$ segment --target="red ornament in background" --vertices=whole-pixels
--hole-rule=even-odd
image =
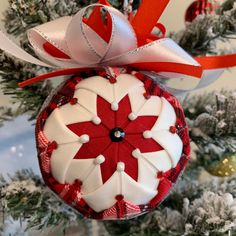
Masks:
[[[193,2],[188,8],[185,15],[185,21],[187,22],[191,22],[199,15],[203,15],[203,14],[207,15],[208,14],[212,14],[214,12],[216,4],[211,1],[207,0],[197,0]]]

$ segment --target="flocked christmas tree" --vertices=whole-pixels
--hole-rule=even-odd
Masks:
[[[230,231],[236,236],[236,192],[236,125],[236,92],[232,91],[224,92],[218,94],[212,93],[205,95],[193,97],[184,100],[183,104],[188,121],[192,141],[196,146],[195,157],[190,162],[185,173],[173,191],[157,210],[151,213],[132,220],[121,222],[116,221],[112,222],[100,223],[97,226],[101,235],[224,235]],[[78,215],[62,203],[45,187],[40,178],[29,171],[24,170],[17,173],[7,181],[3,178],[0,179],[1,195],[1,203],[0,207],[2,223],[0,229],[4,227],[5,218],[10,216],[27,222],[27,228],[35,227],[39,229],[60,224],[64,231],[73,224],[80,224],[87,236],[91,234],[90,230],[91,222],[82,220],[80,215]],[[0,108],[0,125],[22,114],[29,114],[31,120],[35,119],[44,101],[55,86],[49,81],[34,84],[23,89],[19,89],[17,83],[45,72],[45,68],[24,63],[8,55],[1,53],[0,62],[1,89],[5,94],[10,96],[14,106]],[[217,44],[220,40],[226,41],[236,36],[236,5],[235,0],[226,0],[217,9],[215,14],[199,15],[192,23],[188,23],[185,30],[170,35],[180,46],[193,55],[220,54]],[[33,53],[27,42],[26,30],[35,26],[65,15],[73,15],[82,7],[96,1],[78,0],[73,1],[63,0],[42,1],[38,0],[9,0],[9,7],[5,13],[5,26],[6,32],[18,38],[21,46],[31,53]],[[209,177],[209,181],[203,182],[199,181],[204,169],[213,175],[224,178],[217,178]],[[109,1],[120,10],[124,10],[123,1]],[[133,1],[133,9],[137,8],[140,1]]]

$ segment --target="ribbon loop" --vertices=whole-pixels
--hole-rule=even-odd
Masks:
[[[168,4],[170,0],[143,0],[136,14],[131,23],[136,33],[138,40],[138,45],[141,46],[145,44],[146,44],[146,40],[148,35],[150,35],[151,32],[161,16]]]
[[[79,64],[86,66],[87,65],[97,65],[102,64],[104,60],[109,60],[109,58],[129,52],[137,47],[136,42],[136,38],[134,33],[132,27],[124,16],[117,10],[111,7],[95,4],[87,7],[78,12],[73,18],[68,26],[66,33],[66,40],[70,53],[71,57]],[[108,24],[111,23],[111,25],[109,28],[110,32],[107,32],[108,36],[99,34],[100,28],[98,28],[96,24],[98,21],[101,22],[101,9],[106,11],[108,20]],[[83,16],[92,8],[99,13],[95,15],[92,13],[87,21],[83,22]],[[124,38],[126,42],[122,42]],[[95,17],[94,19],[90,17]]]
[[[22,49],[18,46],[12,41],[0,30],[0,49],[18,58],[30,63],[42,66],[49,67],[53,67],[51,64],[44,62],[34,57]]]

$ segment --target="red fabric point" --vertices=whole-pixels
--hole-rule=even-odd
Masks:
[[[111,78],[110,76],[109,81],[111,84],[115,84],[117,82],[116,78],[112,77]]]
[[[104,150],[111,142],[109,136],[105,137],[97,138],[91,138],[90,136],[90,140],[89,142],[82,145],[78,152],[75,156],[74,159],[86,159],[95,158],[99,156],[101,154],[103,154]],[[102,167],[107,160],[101,165]],[[107,158],[108,160],[110,156],[107,156]],[[110,168],[112,167],[107,167]],[[113,155],[112,153],[111,155]],[[107,170],[106,171],[107,173]]]
[[[169,129],[170,132],[174,134],[175,134],[177,130],[175,126],[171,126]]]
[[[112,128],[116,127],[115,120],[116,120],[115,116],[115,112],[111,110],[111,105],[106,100],[99,96],[97,98],[97,115],[101,120],[103,125],[104,125],[109,129],[114,129]]]
[[[159,171],[157,174],[157,178],[159,179],[163,179],[164,177],[164,175],[162,171]]]
[[[121,195],[118,195],[114,198],[118,201],[122,201],[124,198],[124,196],[120,194]]]
[[[91,138],[101,138],[107,136],[109,136],[109,131],[110,131],[107,127],[102,124],[97,125],[92,122],[88,121],[90,122],[81,122],[73,124],[67,125],[67,129],[68,128],[77,135],[80,136],[84,135],[82,134],[86,134]]]
[[[72,194],[71,192],[72,195],[77,192],[81,190],[81,187],[83,183],[82,182],[80,179],[76,179],[72,185],[70,186],[70,190],[72,190]],[[76,196],[75,197],[76,199]]]
[[[115,126],[118,127],[125,129],[126,124],[130,123],[130,121],[128,117],[128,115],[132,112],[129,98],[130,97],[126,96],[119,102],[119,108],[117,112],[116,110],[116,115],[115,120],[116,118]],[[126,134],[126,129],[125,132]]]
[[[70,100],[70,104],[73,105],[77,104],[78,100],[77,98],[73,98]]]
[[[128,134],[143,134],[143,132],[147,130],[151,130],[156,121],[157,121],[158,117],[156,116],[139,116],[134,120],[129,122],[127,126],[124,128],[127,135]]]
[[[144,138],[142,133],[138,134],[129,135],[128,134],[125,136],[125,140],[133,147],[133,150],[137,148],[139,148],[142,154],[143,153],[150,152],[154,152],[158,151],[163,150],[162,146],[156,142],[156,141],[151,138],[150,139],[146,139]],[[134,157],[133,159],[135,159]]]
[[[113,175],[117,168],[117,162],[119,162],[118,155],[118,151],[120,143],[113,143],[111,142],[109,146],[105,149],[103,146],[103,150],[101,153],[105,158],[105,162],[100,165],[102,176],[103,183],[104,183]],[[97,145],[99,145],[98,143]]]
[[[142,95],[146,98],[144,99],[150,99],[151,97],[151,95],[146,92]]]
[[[82,184],[82,181],[78,179],[76,179],[74,183],[75,186],[80,186],[81,188]]]
[[[57,149],[58,147],[58,145],[56,141],[51,142],[48,146],[48,152],[52,152],[52,151]]]
[[[132,178],[136,181],[138,180],[138,162],[136,158],[133,158],[132,153],[133,149],[134,150],[127,142],[123,141],[119,143],[118,158],[118,162],[123,162],[125,165],[125,172]]]

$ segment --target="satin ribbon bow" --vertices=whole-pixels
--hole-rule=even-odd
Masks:
[[[69,75],[90,68],[113,67],[120,67],[125,66],[144,71],[152,71],[159,75],[170,78],[176,77],[185,78],[194,77],[202,79],[196,88],[205,86],[218,78],[223,70],[212,70],[222,68],[222,63],[217,62],[219,66],[215,67],[208,61],[208,66],[203,66],[205,58],[198,58],[195,60],[172,40],[168,38],[159,38],[150,34],[162,13],[170,0],[144,0],[141,5],[137,13],[131,22],[120,12],[112,7],[104,0],[100,0],[98,4],[91,5],[82,9],[73,17],[63,17],[36,27],[28,31],[28,38],[34,50],[41,60],[32,56],[20,48],[0,32],[0,48],[9,53],[21,59],[34,64],[56,69],[56,71],[30,79],[20,83],[20,88],[44,79],[61,75]],[[185,92],[185,91],[173,90],[174,93]],[[164,32],[162,24],[160,28]],[[211,71],[206,70],[210,67]]]

